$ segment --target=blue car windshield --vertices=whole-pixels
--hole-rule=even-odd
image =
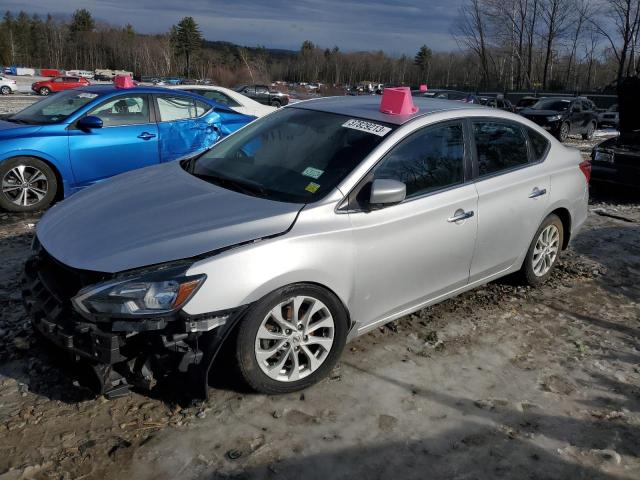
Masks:
[[[385,123],[362,120],[347,116],[296,108],[286,108],[255,121],[218,144],[201,156],[184,165],[186,169],[199,178],[232,190],[277,201],[308,203],[318,200],[333,190],[395,127]]]
[[[53,95],[37,102],[31,105],[6,119],[6,120],[17,123],[36,125],[43,125],[59,123],[63,121],[76,111],[98,97],[98,94],[94,93],[70,90]]]

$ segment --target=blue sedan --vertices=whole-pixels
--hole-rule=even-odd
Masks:
[[[66,197],[83,188],[120,173],[156,164],[190,157],[206,150],[220,139],[252,121],[255,117],[240,114],[223,105],[191,93],[153,87],[117,88],[113,86],[90,86],[60,93],[40,101],[13,115],[0,121],[0,207],[12,211],[35,211],[46,207],[52,202]]]

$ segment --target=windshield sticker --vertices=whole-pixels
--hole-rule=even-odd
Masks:
[[[89,93],[79,93],[78,96],[80,98],[87,98],[92,99],[97,97],[98,95],[99,94]]]
[[[311,167],[307,167],[302,173],[302,175],[316,179],[317,179],[325,172],[322,170]]]
[[[310,182],[305,188],[305,190],[311,193],[315,193],[320,187],[320,185],[316,183],[312,182]]]
[[[366,132],[371,133],[378,136],[384,136],[391,131],[391,128],[381,125],[370,122],[354,119],[350,119],[342,125],[344,127]]]

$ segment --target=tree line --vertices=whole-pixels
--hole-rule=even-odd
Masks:
[[[192,17],[184,17],[165,34],[151,35],[138,33],[131,25],[115,26],[95,21],[88,9],[78,9],[70,19],[6,12],[0,24],[0,64],[45,68],[93,70],[99,68],[122,69],[144,76],[185,76],[198,79],[209,79],[218,84],[260,83],[281,80],[289,82],[320,82],[330,85],[351,85],[365,81],[384,84],[475,89],[517,90],[522,89],[587,91],[613,85],[626,76],[638,73],[638,30],[640,26],[640,0],[465,0],[452,33],[460,48],[450,52],[434,52],[424,44],[414,56],[391,56],[383,51],[355,52],[342,51],[339,47],[322,48],[307,39],[298,51],[270,50],[263,46],[245,47],[225,42],[212,42],[204,40],[197,23]]]

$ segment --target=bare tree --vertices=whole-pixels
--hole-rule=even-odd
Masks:
[[[545,47],[545,54],[543,76],[542,85],[543,83],[543,90],[547,88],[554,46],[556,41],[564,34],[566,26],[571,10],[568,0],[543,0],[541,3],[541,13],[542,19],[545,25],[544,37]]]
[[[489,72],[490,54],[487,39],[487,19],[485,6],[481,0],[470,0],[468,4],[460,8],[460,22],[457,26],[456,31],[456,39],[460,45],[463,45],[476,54],[480,63],[482,79],[479,85],[484,86],[489,83],[490,71]]]
[[[640,18],[640,0],[604,0],[602,7],[601,12],[614,26],[614,32],[610,32],[606,21],[600,22],[594,20],[592,23],[600,34],[607,39],[616,58],[618,65],[616,79],[617,86],[621,84],[624,76],[627,59],[629,52],[633,47],[637,32]]]

